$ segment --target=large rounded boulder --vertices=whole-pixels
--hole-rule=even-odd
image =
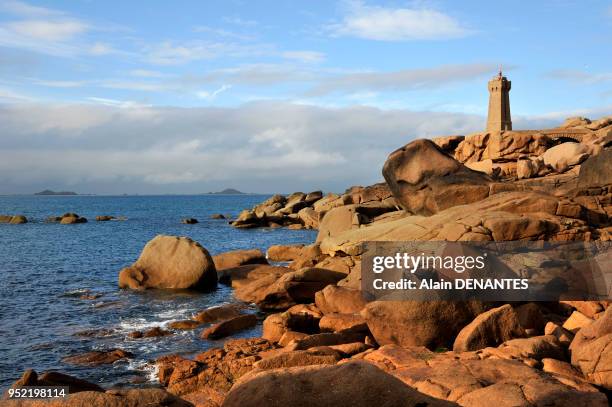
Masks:
[[[287,406],[298,407],[308,407],[312,406],[325,407],[347,406],[358,407],[384,406],[403,407],[421,407],[451,406],[456,404],[428,396],[411,388],[398,379],[386,373],[372,364],[360,361],[352,361],[347,363],[336,365],[322,365],[302,367],[281,368],[244,376],[238,383],[234,385],[223,403],[222,407],[248,407],[252,406],[283,407]]]
[[[592,188],[612,185],[612,149],[608,149],[603,151],[599,154],[588,159],[581,165],[577,183],[580,188]]]
[[[368,303],[361,312],[376,342],[381,345],[394,344],[404,347],[417,346],[424,346],[431,349],[442,348],[449,348],[458,333],[479,314],[485,311],[483,304],[475,301],[470,302],[436,301],[377,301]]]
[[[420,139],[412,142],[390,154],[385,163],[382,172],[387,183],[397,202],[407,211],[413,214],[428,216],[450,207],[476,202],[488,197],[492,180],[486,174],[469,169],[458,161],[446,154],[432,140]]]
[[[132,266],[122,269],[119,275],[119,288],[143,289],[152,288],[209,290],[217,286],[217,275],[214,263],[208,251],[198,243],[185,237],[158,235],[146,244],[138,260]]]

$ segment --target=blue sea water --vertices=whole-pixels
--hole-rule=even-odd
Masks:
[[[168,353],[192,354],[222,344],[198,338],[201,329],[186,331],[163,337],[142,339],[127,339],[128,332],[158,326],[163,327],[170,322],[189,318],[196,312],[211,306],[234,301],[231,289],[221,285],[212,293],[175,292],[159,290],[135,291],[117,289],[118,272],[136,260],[146,242],[159,234],[187,236],[202,244],[212,255],[235,249],[259,248],[263,250],[274,244],[311,243],[317,234],[312,230],[262,229],[241,230],[233,228],[224,220],[209,219],[212,214],[219,213],[235,216],[243,209],[251,207],[267,198],[263,195],[200,195],[196,196],[0,196],[0,214],[24,214],[31,222],[19,225],[0,224],[0,356],[0,387],[4,388],[21,376],[25,369],[32,368],[39,372],[54,369],[107,386],[154,379],[153,359]],[[104,350],[119,347],[134,353],[134,359],[96,367],[75,366],[61,362],[64,357],[92,350]],[[90,221],[84,224],[64,225],[43,222],[47,217],[60,215],[66,212],[76,212]],[[125,216],[125,221],[95,222],[96,215]],[[195,217],[201,222],[192,226],[179,223],[184,217]],[[106,329],[105,334],[83,335],[82,331]],[[245,336],[259,335],[259,327],[241,334]],[[79,298],[86,293],[91,299]]]

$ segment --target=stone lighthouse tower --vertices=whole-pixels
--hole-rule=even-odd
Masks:
[[[487,124],[487,132],[497,132],[509,130],[512,130],[512,126],[510,109],[509,92],[511,88],[511,82],[502,73],[501,68],[498,75],[488,82],[489,98],[489,102]]]

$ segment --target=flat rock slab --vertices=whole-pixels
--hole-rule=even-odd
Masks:
[[[244,314],[218,323],[206,329],[201,334],[202,339],[218,339],[229,336],[246,329],[253,327],[257,324],[257,317],[253,314]]]

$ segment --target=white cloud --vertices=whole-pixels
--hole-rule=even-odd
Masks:
[[[202,25],[194,27],[194,32],[207,33],[215,35],[220,37],[244,41],[250,41],[255,39],[256,37],[252,35],[242,33],[238,33],[233,31],[205,26]]]
[[[116,107],[126,109],[137,109],[141,108],[150,107],[150,105],[142,104],[137,102],[131,101],[126,101],[106,98],[94,97],[88,97],[87,100],[96,104],[107,106]]]
[[[107,55],[113,53],[118,52],[110,45],[105,43],[97,42],[90,47],[89,52],[91,54],[97,56]]]
[[[320,52],[312,51],[287,51],[282,53],[283,58],[309,63],[317,63],[321,62],[325,60],[325,54]]]
[[[21,93],[10,88],[0,87],[0,102],[17,103],[29,102],[33,102],[34,100],[33,98],[27,95]]]
[[[292,64],[245,64],[234,67],[218,69],[199,75],[185,75],[176,82],[185,87],[191,87],[209,83],[231,83],[236,85],[265,86],[273,84],[296,82],[308,82],[317,80],[321,78],[324,73],[306,68],[295,66]]]
[[[16,15],[28,17],[51,16],[61,15],[64,14],[63,12],[43,7],[35,6],[20,1],[10,0],[0,1],[0,10]]]
[[[141,69],[134,69],[136,70],[132,70],[128,73],[132,76],[140,77],[153,78],[159,78],[167,76],[168,75],[158,71]]]
[[[442,12],[428,8],[388,8],[376,6],[368,6],[361,2],[350,2],[349,12],[340,23],[335,24],[330,27],[332,34],[342,36],[351,36],[366,39],[385,41],[433,40],[459,38],[469,35],[473,32],[467,28],[454,18]]]
[[[196,96],[201,99],[213,100],[214,99],[221,93],[231,88],[231,85],[222,85],[221,87],[217,89],[212,92],[204,91],[200,91],[196,92]]]
[[[589,85],[593,84],[597,84],[612,81],[612,72],[598,73],[593,73],[585,71],[577,70],[555,70],[548,73],[548,76],[554,79],[560,79],[576,83]]]
[[[32,79],[32,84],[43,86],[55,88],[76,88],[84,86],[88,84],[88,81],[84,81],[62,80],[48,80]]]
[[[130,80],[104,80],[100,81],[97,81],[96,84],[101,87],[111,89],[117,89],[137,91],[150,92],[159,92],[163,91],[172,90],[173,88],[163,83],[155,82],[137,82]]]
[[[162,192],[172,189],[187,192],[198,192],[228,185],[249,191],[270,192],[321,188],[338,191],[352,184],[365,184],[379,181],[382,164],[389,153],[414,137],[475,131],[484,124],[480,116],[357,107],[333,109],[282,102],[253,103],[234,108],[167,108],[143,106],[133,102],[93,97],[90,104],[72,105],[24,105],[0,106],[0,171],[4,175],[0,181],[0,192],[37,188],[52,181],[54,185],[69,182],[87,186],[88,190],[94,192],[103,185],[112,184],[116,193],[125,192],[128,184],[141,191]],[[37,167],[24,166],[24,162],[37,162]]]
[[[363,72],[332,76],[325,79],[307,93],[312,96],[319,96],[335,92],[346,93],[353,93],[359,91],[401,91],[438,88],[449,84],[473,79],[488,75],[495,71],[495,64],[475,64],[446,65],[429,68],[414,69],[386,72]]]
[[[0,10],[4,10],[17,17],[0,22],[0,46],[17,49],[23,49],[53,56],[71,57],[79,55],[86,55],[101,56],[111,54],[117,54],[130,55],[126,52],[118,50],[106,42],[92,41],[92,32],[107,32],[126,31],[125,27],[107,23],[102,26],[72,16],[67,13],[57,10],[40,7],[17,1],[0,1]]]
[[[170,41],[165,41],[157,45],[149,47],[144,50],[150,63],[162,65],[178,65],[200,60],[214,59],[220,57],[235,57],[258,56],[272,53],[271,47],[265,44],[252,44],[246,45],[228,42],[198,41],[191,41],[186,43],[180,44]]]
[[[36,191],[52,185],[87,192],[121,193],[126,192],[199,192],[232,186],[246,191],[265,192],[323,189],[329,191],[341,191],[350,185],[380,182],[382,165],[390,152],[416,138],[452,134],[467,134],[484,128],[485,118],[480,115],[409,110],[405,109],[385,110],[369,107],[327,108],[283,102],[252,103],[233,108],[206,107],[194,108],[152,107],[129,101],[91,97],[88,104],[24,104],[0,105],[0,193]],[[553,127],[575,111],[533,117],[514,117],[516,128],[538,128]],[[606,110],[579,113],[595,118]]]
[[[51,41],[62,41],[70,39],[77,35],[86,31],[88,27],[85,23],[75,20],[50,21],[42,20],[24,20],[22,21],[10,22],[3,25],[4,29],[17,35],[36,40]]]
[[[259,24],[257,21],[244,19],[237,17],[227,17],[223,18],[224,22],[240,26],[247,27],[253,27],[258,25]]]

